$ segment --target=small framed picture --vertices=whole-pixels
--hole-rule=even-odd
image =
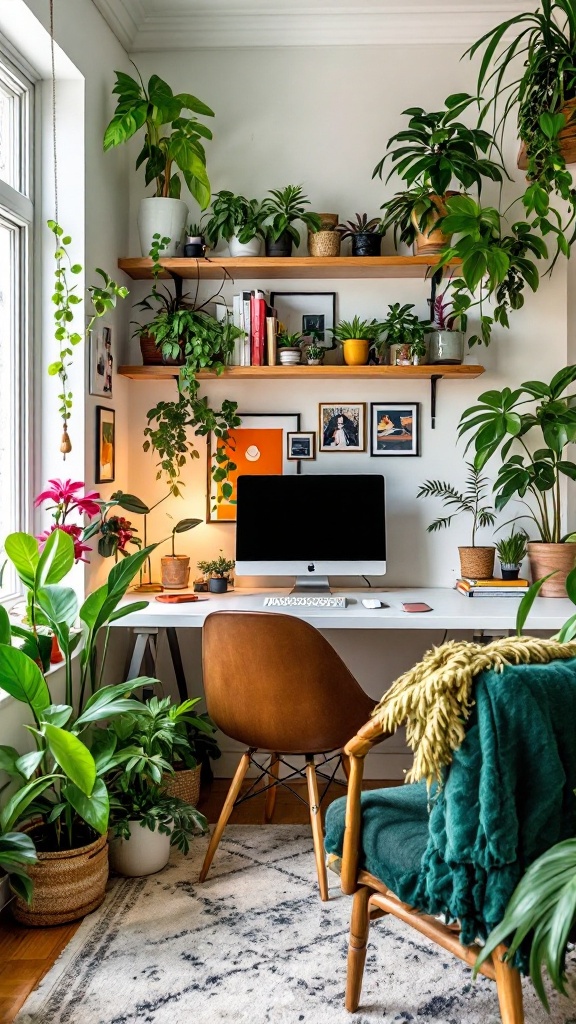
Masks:
[[[95,483],[101,483],[113,482],[115,478],[115,411],[107,407],[96,406],[96,460]]]
[[[314,432],[287,432],[287,459],[291,461],[304,460],[314,460],[316,457],[316,438]]]
[[[382,402],[371,404],[371,445],[370,452],[371,456],[420,456],[419,432],[420,403],[402,403]]]
[[[89,334],[89,393],[99,397],[111,399],[113,395],[113,378],[114,360],[111,327],[107,326],[96,320]]]
[[[319,403],[319,452],[365,452],[366,443],[365,439],[366,403]]]
[[[272,292],[270,298],[271,306],[276,309],[277,318],[287,333],[298,333],[310,339],[314,339],[319,346],[328,349],[336,348],[331,330],[336,324],[336,292]]]

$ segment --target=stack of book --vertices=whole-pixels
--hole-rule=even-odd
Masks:
[[[270,306],[263,291],[256,289],[249,291],[245,291],[233,296],[233,304],[231,308],[221,301],[216,301],[216,316],[218,320],[230,319],[233,324],[245,333],[236,342],[231,361],[232,365],[245,366],[276,365],[276,344],[277,322],[276,310]]]
[[[468,597],[522,597],[530,585],[528,580],[523,579],[511,580],[505,580],[498,578],[494,578],[478,580],[467,578],[457,579],[455,589]]]

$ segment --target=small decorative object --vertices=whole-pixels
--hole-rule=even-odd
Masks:
[[[90,384],[89,393],[96,396],[111,399],[113,395],[113,374],[114,362],[112,342],[112,329],[97,320],[89,330],[89,374]]]
[[[336,322],[336,293],[332,292],[271,292],[270,305],[276,309],[278,321],[284,326],[285,332],[290,333],[298,332],[305,338],[313,338],[316,343],[326,349],[333,349],[335,345],[331,334]]]
[[[235,561],[225,559],[221,550],[220,556],[216,560],[208,561],[198,561],[197,566],[208,579],[209,592],[213,593],[226,593],[230,581],[230,574],[235,566]]]
[[[460,321],[460,316],[452,311],[452,304],[446,299],[446,291],[436,296],[433,307],[433,329],[429,339],[428,354],[430,364],[462,364],[464,356],[464,331],[456,329]]]
[[[420,320],[417,315],[413,313],[414,304],[405,304],[395,303],[389,306],[388,314],[384,320],[379,326],[382,339],[377,339],[374,344],[374,348],[382,361],[389,350],[391,365],[419,365],[427,362],[428,349],[425,335],[432,329],[430,321]]]
[[[286,438],[287,432],[300,432],[300,414],[276,413],[248,414],[240,413],[240,426],[231,429],[228,443],[236,469],[230,472],[228,480],[232,488],[228,494],[224,491],[222,482],[216,482],[215,494],[213,472],[218,465],[218,457],[224,449],[223,439],[210,434],[209,447],[212,456],[208,460],[208,497],[207,522],[236,522],[236,479],[241,475],[297,474],[300,469],[300,463],[288,460]]]
[[[264,235],[263,225],[268,213],[266,205],[255,199],[250,199],[223,189],[214,195],[211,216],[206,226],[206,235],[210,245],[213,249],[221,238],[228,242],[230,257],[259,257],[262,239]]]
[[[316,436],[314,432],[289,432],[287,435],[287,458],[291,461],[313,461],[316,457]]]
[[[202,520],[187,518],[179,521],[173,528],[171,533],[172,543],[172,555],[161,557],[162,586],[166,589],[175,590],[184,589],[188,586],[190,567],[190,556],[176,555],[175,550],[175,536],[190,530],[201,524]]]
[[[317,214],[320,221],[320,226],[317,232],[311,231],[308,232],[308,252],[311,257],[338,257],[340,254],[341,242],[341,235],[336,229],[338,224],[339,218],[337,214]]]
[[[486,498],[489,483],[486,477],[482,477],[473,463],[466,463],[469,471],[465,489],[462,493],[448,483],[435,480],[426,481],[419,489],[417,497],[436,497],[441,499],[445,507],[450,510],[448,515],[437,519],[427,527],[427,532],[433,532],[449,527],[456,516],[466,514],[472,517],[471,547],[459,546],[461,577],[477,579],[489,579],[493,577],[495,550],[493,546],[475,546],[477,530],[495,524],[495,518],[492,506],[481,504]]]
[[[49,479],[50,487],[40,493],[35,499],[34,504],[36,508],[47,503],[47,511],[51,511],[54,524],[50,529],[43,532],[37,539],[44,546],[52,532],[60,530],[70,535],[74,542],[74,561],[89,561],[83,556],[92,550],[84,541],[91,530],[78,523],[72,523],[68,520],[69,515],[81,517],[85,516],[92,520],[99,516],[101,511],[100,495],[94,491],[79,494],[85,483],[71,480]]]
[[[115,411],[106,407],[96,406],[96,458],[95,483],[101,483],[113,482],[115,478]]]
[[[262,205],[269,223],[265,227],[266,257],[287,257],[291,256],[293,244],[300,245],[300,232],[295,226],[295,222],[303,222],[312,233],[320,228],[320,220],[317,214],[305,210],[305,206],[309,205],[310,201],[305,195],[301,186],[290,185],[280,190],[269,190],[269,194],[272,198],[265,199]]]
[[[381,243],[384,231],[380,219],[376,217],[369,220],[366,213],[362,214],[356,213],[356,221],[350,221],[338,225],[336,229],[340,234],[342,240],[351,237],[352,256],[372,257],[381,256]]]
[[[371,445],[370,452],[371,456],[417,456],[421,455],[419,439],[420,403],[404,403],[382,402],[380,403],[371,403]]]
[[[365,448],[365,433],[366,403],[319,403],[320,442],[319,451],[324,452],[363,452]]]
[[[184,247],[184,256],[187,258],[204,258],[206,250],[206,242],[201,228],[199,224],[191,224],[188,228],[188,233],[186,237],[186,241]]]
[[[320,365],[323,361],[326,350],[315,341],[313,342],[306,350],[306,361],[308,365]]]
[[[352,321],[341,320],[332,332],[335,340],[341,344],[343,349],[344,362],[350,366],[367,365],[370,349],[378,339],[382,331],[382,325],[374,319],[370,321],[362,320],[356,315]]]
[[[194,582],[193,588],[195,592],[200,593],[204,593],[208,592],[208,582],[202,577],[198,577]]]
[[[303,340],[302,335],[298,333],[290,334],[283,332],[279,332],[277,336],[277,343],[279,356],[281,365],[292,366],[300,364],[302,355],[302,351],[300,347]]]
[[[523,530],[516,534],[513,529],[510,535],[496,543],[496,550],[501,566],[502,580],[513,580],[518,579],[522,560],[523,560],[527,553],[528,534]]]

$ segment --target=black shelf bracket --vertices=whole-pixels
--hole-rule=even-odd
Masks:
[[[435,429],[436,425],[437,395],[437,383],[443,376],[442,372],[437,374],[433,374],[430,379],[431,389],[431,429]]]

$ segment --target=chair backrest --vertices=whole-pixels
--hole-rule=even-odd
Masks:
[[[207,615],[203,630],[203,670],[207,709],[219,728],[229,736],[251,747],[286,753],[319,753],[341,748],[369,717],[375,703],[361,688],[342,660],[322,635],[313,626],[293,616],[266,612],[220,611]]]

